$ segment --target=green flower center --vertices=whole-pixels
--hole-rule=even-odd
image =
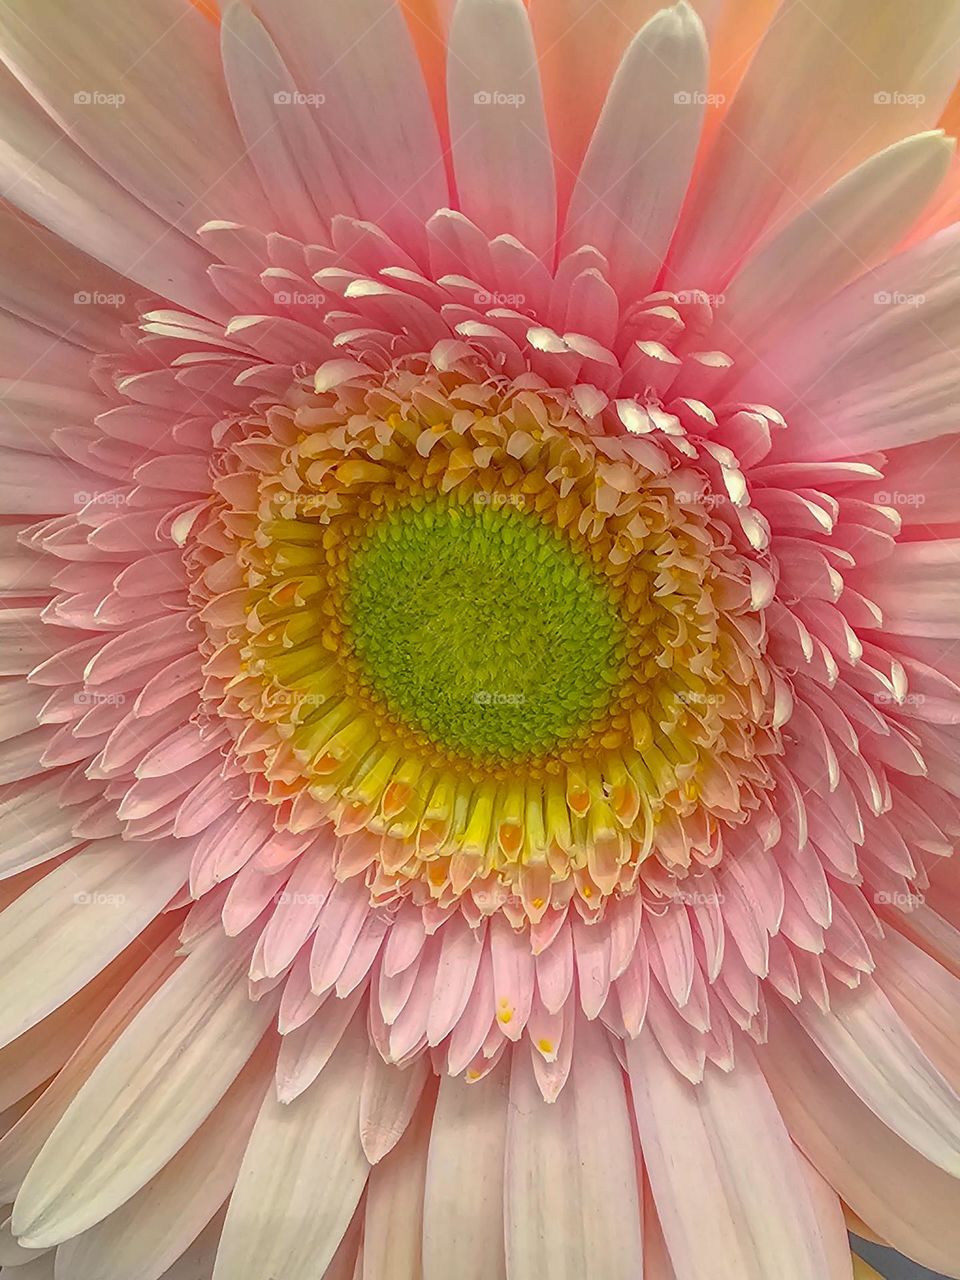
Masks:
[[[352,557],[344,600],[348,638],[359,664],[361,680],[391,713],[447,751],[504,759],[544,753],[602,721],[624,670],[626,631],[601,572],[560,532],[502,494],[503,501],[462,505],[441,501],[405,505],[372,525]]]

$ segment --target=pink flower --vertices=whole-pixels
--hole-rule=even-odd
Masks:
[[[683,1],[669,9],[641,0],[258,0],[205,14],[181,0],[6,0],[0,12],[2,208],[0,558],[3,748],[0,758],[0,1203],[14,1206],[0,1237],[2,1273],[42,1280],[852,1280],[846,1222],[929,1266],[958,1277],[960,891],[951,857],[960,834],[960,542],[956,499],[960,236],[955,144],[937,127],[959,74],[960,8],[950,0]]]

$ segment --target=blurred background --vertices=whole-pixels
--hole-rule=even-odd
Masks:
[[[888,1280],[943,1280],[938,1274],[905,1259],[892,1251],[854,1237],[853,1243],[856,1252]]]

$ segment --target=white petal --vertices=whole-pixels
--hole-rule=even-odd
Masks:
[[[333,155],[315,120],[320,107],[299,91],[276,46],[255,14],[243,2],[226,6],[221,26],[224,68],[234,108],[249,154],[285,232],[311,244],[328,242],[330,219],[335,215],[354,212],[354,201],[338,172]]]
[[[129,282],[29,220],[9,205],[0,211],[0,241],[4,254],[4,271],[0,289],[0,307],[58,336],[67,334],[71,343],[93,352],[122,350],[125,344],[119,326],[134,316],[135,308]],[[78,390],[86,403],[94,397]]]
[[[276,1010],[276,1001],[268,996],[257,1003],[249,1001],[246,976],[248,950],[211,933],[134,1018],[83,1085],[28,1173],[14,1208],[14,1230],[28,1243],[57,1243],[97,1223],[140,1189],[180,1150],[214,1108],[244,1066]]]
[[[737,342],[760,352],[771,342],[771,324],[775,333],[785,333],[801,315],[810,313],[848,282],[883,259],[910,229],[944,178],[954,153],[954,144],[937,131],[905,139],[866,161],[806,208],[754,252],[726,289],[721,310],[724,327],[733,333]],[[723,338],[710,339],[725,352],[731,350]]]
[[[3,1280],[55,1280],[54,1266],[55,1262],[55,1255],[51,1252],[21,1266],[4,1268],[0,1275]]]
[[[0,184],[11,202],[46,227],[122,275],[155,292],[203,314],[220,315],[224,304],[204,274],[211,259],[203,249],[142,205],[97,166],[95,162],[66,137],[5,71],[0,74],[0,111],[6,124],[0,146]]]
[[[844,1084],[792,1017],[774,1000],[770,1002],[770,1039],[758,1052],[762,1067],[795,1143],[842,1198],[876,1233],[908,1256],[938,1272],[957,1276],[960,1253],[960,1215],[956,1212],[960,1182],[929,1163],[892,1132]]]
[[[69,1280],[157,1280],[187,1249],[212,1219],[232,1191],[259,1106],[273,1075],[273,1047],[265,1040],[208,1119],[170,1162],[140,1191],[100,1223],[63,1244],[58,1251],[58,1265]]]
[[[732,269],[773,221],[804,206],[844,173],[898,139],[935,125],[957,79],[960,56],[960,12],[951,0],[933,0],[921,7],[904,6],[901,0],[808,0],[781,6],[754,58],[728,111],[684,215],[671,258],[667,287],[698,288],[710,293],[721,291]]]
[[[134,7],[118,7],[110,0],[90,0],[81,11],[68,0],[48,0],[39,10],[32,0],[12,0],[0,10],[0,56],[63,128],[118,183],[172,225],[179,226],[191,237],[210,218],[235,218],[271,231],[270,216],[260,187],[246,159],[222,83],[216,29],[184,0],[142,0]]]
[[[829,1269],[809,1192],[788,1135],[772,1097],[745,1043],[737,1044],[737,1064],[729,1076],[708,1065],[701,1085],[690,1084],[670,1065],[646,1028],[636,1040],[627,1043],[627,1056],[642,1150],[656,1205],[672,1262],[680,1277],[707,1275],[719,1280],[823,1280]]]
[[[142,934],[135,945],[154,949],[144,958],[141,951],[137,970],[95,1024],[76,1052],[42,1094],[0,1139],[0,1203],[12,1203],[30,1167],[55,1126],[91,1072],[126,1025],[180,963],[176,953],[179,939],[169,920],[160,919]]]
[[[506,1280],[506,1267],[503,1242],[504,1180],[509,1082],[509,1060],[506,1055],[492,1073],[479,1082],[469,1085],[460,1077],[442,1076],[434,1117],[426,1178],[423,1235],[423,1280],[448,1280],[453,1274],[460,1280]]]
[[[79,991],[111,961],[160,913],[187,876],[190,850],[173,842],[133,844],[103,840],[51,871],[7,907],[0,919],[0,1043],[7,1043]]]
[[[865,568],[858,577],[858,589],[883,610],[883,630],[897,635],[938,637],[949,639],[960,638],[960,539],[945,539],[936,541],[912,541],[898,544],[882,562]]]
[[[388,1154],[403,1135],[419,1100],[429,1072],[427,1055],[419,1055],[409,1067],[401,1068],[385,1063],[373,1043],[369,1046],[362,1086],[359,1120],[361,1142],[368,1161],[374,1165]]]
[[[770,347],[762,363],[731,384],[729,393],[738,401],[769,402],[772,396],[789,421],[789,441],[781,441],[778,451],[792,460],[845,458],[934,438],[956,429],[957,364],[953,353],[960,339],[960,227],[955,224],[859,279]]]
[[[513,1052],[505,1179],[507,1270],[511,1280],[580,1280],[591,1273],[609,1280],[635,1280],[642,1271],[640,1212],[630,1120],[622,1073],[599,1023],[580,1019],[576,1031],[576,1051],[570,1078],[554,1104],[545,1103],[537,1084],[529,1052],[520,1047]]]
[[[837,1193],[798,1149],[796,1154],[813,1202],[817,1222],[823,1239],[824,1249],[830,1268],[825,1280],[851,1280],[851,1261],[849,1249],[849,1241],[842,1203]]]
[[[568,213],[561,253],[573,252],[583,244],[592,245],[607,257],[611,266],[611,281],[624,301],[641,297],[653,287],[675,228],[676,219],[689,182],[705,109],[707,74],[707,51],[703,25],[686,0],[673,8],[660,11],[634,38],[616,75],[576,184]]]
[[[866,978],[857,990],[834,999],[830,1013],[824,1015],[804,1001],[792,1011],[802,1027],[854,1092],[883,1120],[885,1124],[931,1162],[960,1178],[960,1098],[922,1051],[878,985]]]
[[[956,1088],[960,1085],[960,1046],[956,1036],[957,1010],[960,1005],[960,979],[927,953],[891,928],[884,941],[885,964],[878,966],[875,978],[927,1054]]]
[[[302,93],[319,98],[315,113],[362,218],[373,221],[407,248],[423,244],[423,223],[438,208],[450,203],[438,132],[417,56],[400,7],[391,0],[326,0],[321,8],[312,0],[263,0],[256,6]]]
[[[26,783],[19,783],[0,793],[0,879],[49,860],[74,847],[78,842],[71,832],[77,811],[71,807],[59,805],[54,781],[44,773]],[[0,626],[0,645],[2,645],[2,626]]]
[[[370,1171],[359,1140],[359,1097],[367,1044],[365,1021],[361,1010],[317,1081],[290,1105],[281,1104],[271,1089],[265,1098],[231,1199],[213,1280],[278,1280],[314,1280],[326,1269],[347,1230]]]
[[[137,962],[136,953],[128,949],[71,998],[44,1019],[0,1050],[0,1113],[56,1074],[88,1033],[92,1025],[115,996]]]
[[[163,1275],[159,1280],[207,1280],[212,1274],[215,1258],[223,1223],[223,1214],[219,1213],[184,1254]]]
[[[363,1280],[377,1280],[389,1276],[391,1280],[422,1280],[421,1268],[424,1190],[432,1114],[432,1097],[425,1096],[414,1119],[393,1151],[371,1171],[368,1185],[364,1229]]]
[[[329,1061],[356,1010],[359,1003],[366,995],[365,988],[360,986],[344,999],[337,998],[329,1001],[302,1026],[291,1031],[283,1037],[277,1064],[277,1094],[281,1103],[290,1103],[310,1086]]]
[[[595,0],[530,0],[529,7],[543,82],[547,114],[558,160],[557,182],[565,205],[623,52],[633,36],[663,6],[663,0],[606,0],[599,6]]]
[[[448,98],[455,173],[462,212],[491,237],[508,232],[540,257],[552,253],[556,232],[556,199],[553,158],[545,120],[537,60],[528,18],[522,0],[458,0],[451,26],[448,71]]]

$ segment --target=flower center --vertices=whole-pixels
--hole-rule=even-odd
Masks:
[[[448,903],[469,894],[482,912],[519,898],[530,920],[575,891],[587,905],[631,886],[651,855],[669,869],[719,857],[721,826],[742,823],[773,785],[767,758],[780,752],[772,679],[763,655],[762,567],[738,545],[707,471],[693,470],[688,453],[668,435],[595,435],[566,395],[493,376],[482,382],[414,357],[331,388],[325,371],[292,387],[285,403],[266,403],[224,443],[210,521],[197,539],[197,595],[207,632],[206,704],[234,727],[233,761],[250,776],[250,795],[275,805],[277,825],[297,834],[333,822],[341,874],[365,874],[375,902],[407,894]]]
[[[492,495],[489,502],[461,506],[441,501],[402,508],[375,524],[352,558],[345,601],[348,637],[358,660],[362,681],[393,715],[426,734],[439,747],[473,757],[511,760],[546,751],[595,723],[605,713],[623,666],[625,629],[603,580],[561,534],[508,499],[514,495]]]

